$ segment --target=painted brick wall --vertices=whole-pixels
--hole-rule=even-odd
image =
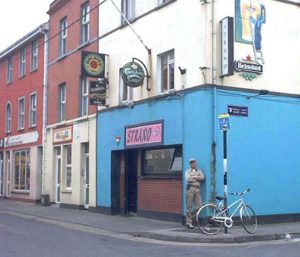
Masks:
[[[155,179],[151,180],[151,179],[144,179],[138,181],[138,210],[142,210],[162,212],[166,212],[180,214],[182,211],[182,179],[161,179],[163,180]]]

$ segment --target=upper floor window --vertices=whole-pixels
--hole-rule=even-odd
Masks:
[[[88,114],[88,81],[86,78],[81,78],[80,93],[80,116],[83,116]]]
[[[21,77],[25,76],[26,72],[26,48],[25,48],[21,50],[20,49],[19,64],[19,76]]]
[[[7,83],[11,83],[13,79],[13,69],[12,56],[10,56],[7,58],[7,62],[6,77]]]
[[[31,71],[34,71],[38,69],[38,41],[34,41],[32,44],[31,49]]]
[[[173,50],[160,55],[159,55],[158,59],[158,63],[159,71],[158,69],[159,78],[158,85],[160,85],[160,92],[163,92],[168,91],[174,89],[174,50]]]
[[[120,104],[124,103],[133,99],[133,88],[127,86],[124,82],[122,78],[122,69],[120,69],[119,76],[119,94]]]
[[[89,40],[90,21],[90,6],[88,2],[81,7],[81,42],[82,44],[88,42]]]
[[[32,127],[36,126],[37,114],[37,95],[38,94],[34,93],[30,95],[30,99],[29,114],[29,126]]]
[[[58,106],[59,104],[58,113],[58,121],[60,122],[65,120],[66,104],[66,86],[65,84],[61,84],[59,87],[59,93]]]
[[[18,129],[20,130],[24,129],[25,117],[25,98],[23,97],[19,99],[19,105],[18,108],[19,106],[18,114],[19,112],[18,117]]]
[[[64,56],[67,52],[67,26],[68,26],[67,22],[67,18],[65,18],[60,21],[60,36],[59,40],[60,40],[59,44],[60,56]]]
[[[130,21],[131,20],[135,18],[135,0],[122,0],[122,12],[126,18],[126,19]],[[122,18],[122,23],[126,22],[125,21],[123,17]]]
[[[11,103],[7,103],[6,108],[6,122],[5,131],[6,133],[10,133],[11,131],[12,123],[11,125],[12,119],[12,110]]]

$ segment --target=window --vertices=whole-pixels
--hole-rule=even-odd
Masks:
[[[28,150],[21,150],[23,151],[18,151],[14,152],[14,189],[17,190],[29,190],[30,188],[30,151]]]
[[[64,146],[64,157],[65,161],[64,174],[64,185],[66,189],[71,189],[72,187],[72,150],[71,145],[67,145],[69,146]]]
[[[19,130],[24,129],[25,115],[25,99],[24,97],[19,99],[18,112],[18,128]]]
[[[13,69],[12,56],[9,56],[7,59],[7,68],[6,77],[7,83],[11,83],[13,79]]]
[[[89,35],[90,17],[90,8],[89,3],[86,3],[82,6],[81,11],[81,44],[85,43],[89,41]]]
[[[25,48],[20,51],[19,62],[19,76],[21,77],[25,76],[26,72],[26,48]]]
[[[81,78],[80,81],[81,81],[80,88],[80,116],[88,115],[88,99],[89,101],[88,94],[88,80],[85,78]]]
[[[160,92],[163,92],[168,91],[174,89],[174,51],[170,51],[159,56],[159,69],[158,73],[160,74],[158,83],[160,86]]]
[[[30,99],[29,120],[29,126],[32,127],[36,126],[37,112],[37,95],[38,94],[34,93],[30,95]]]
[[[166,3],[170,1],[171,0],[158,0],[158,5],[161,5]]]
[[[181,145],[176,147],[173,147],[161,149],[145,150],[143,153],[143,175],[180,175],[182,170],[182,149]]]
[[[61,84],[59,87],[59,97],[58,102],[59,106],[58,120],[60,122],[64,120],[65,120],[66,103],[66,86],[65,84]]]
[[[10,133],[11,131],[12,123],[11,125],[12,115],[12,110],[11,103],[7,103],[6,108],[6,133]]]
[[[119,76],[119,87],[120,99],[120,103],[124,103],[132,100],[133,98],[133,88],[129,87],[128,86],[124,84],[124,82],[122,78],[122,69],[120,69]]]
[[[59,37],[60,43],[59,42],[60,49],[60,56],[64,56],[67,52],[67,23],[67,19],[65,18],[60,21],[60,39]]]
[[[32,44],[31,51],[31,71],[34,71],[38,69],[38,41],[34,41]]]
[[[131,20],[135,18],[135,0],[122,0],[122,12],[126,18],[126,19],[130,21]],[[122,18],[122,23],[125,23],[125,21],[123,17]]]

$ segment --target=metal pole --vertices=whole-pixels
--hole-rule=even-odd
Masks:
[[[223,153],[224,155],[223,159],[224,177],[224,209],[228,208],[227,207],[227,194],[228,196],[227,179],[228,164],[227,159],[227,130],[223,130]],[[228,230],[226,226],[225,227],[225,233],[228,233]],[[226,215],[228,214],[226,210]]]

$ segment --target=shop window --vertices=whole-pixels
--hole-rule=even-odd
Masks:
[[[25,76],[26,72],[26,48],[22,48],[24,49],[20,50],[19,65],[19,76],[21,77]]]
[[[143,153],[143,175],[180,175],[182,171],[182,147],[176,146],[178,147],[174,147],[159,149],[145,150]]]
[[[68,28],[67,18],[63,18],[60,22],[60,33],[59,44],[60,52],[60,56],[62,56],[66,55],[67,51],[67,26]]]
[[[64,164],[65,162],[64,169],[64,185],[66,189],[71,189],[72,187],[72,150],[71,145],[67,145],[69,146],[64,146]]]
[[[30,151],[28,150],[21,150],[23,151],[18,151],[14,152],[14,189],[17,190],[30,190]]]
[[[38,41],[36,41],[32,43],[31,50],[31,71],[34,71],[38,69]]]
[[[135,17],[135,0],[122,0],[122,12],[128,21],[130,21],[134,19]],[[126,22],[122,16],[122,24],[126,24]]]
[[[167,52],[158,56],[158,81],[159,89],[160,93],[166,92],[174,89],[174,50]]]
[[[89,37],[90,23],[90,6],[88,2],[83,5],[82,4],[81,11],[81,44],[83,44],[89,41]]]

